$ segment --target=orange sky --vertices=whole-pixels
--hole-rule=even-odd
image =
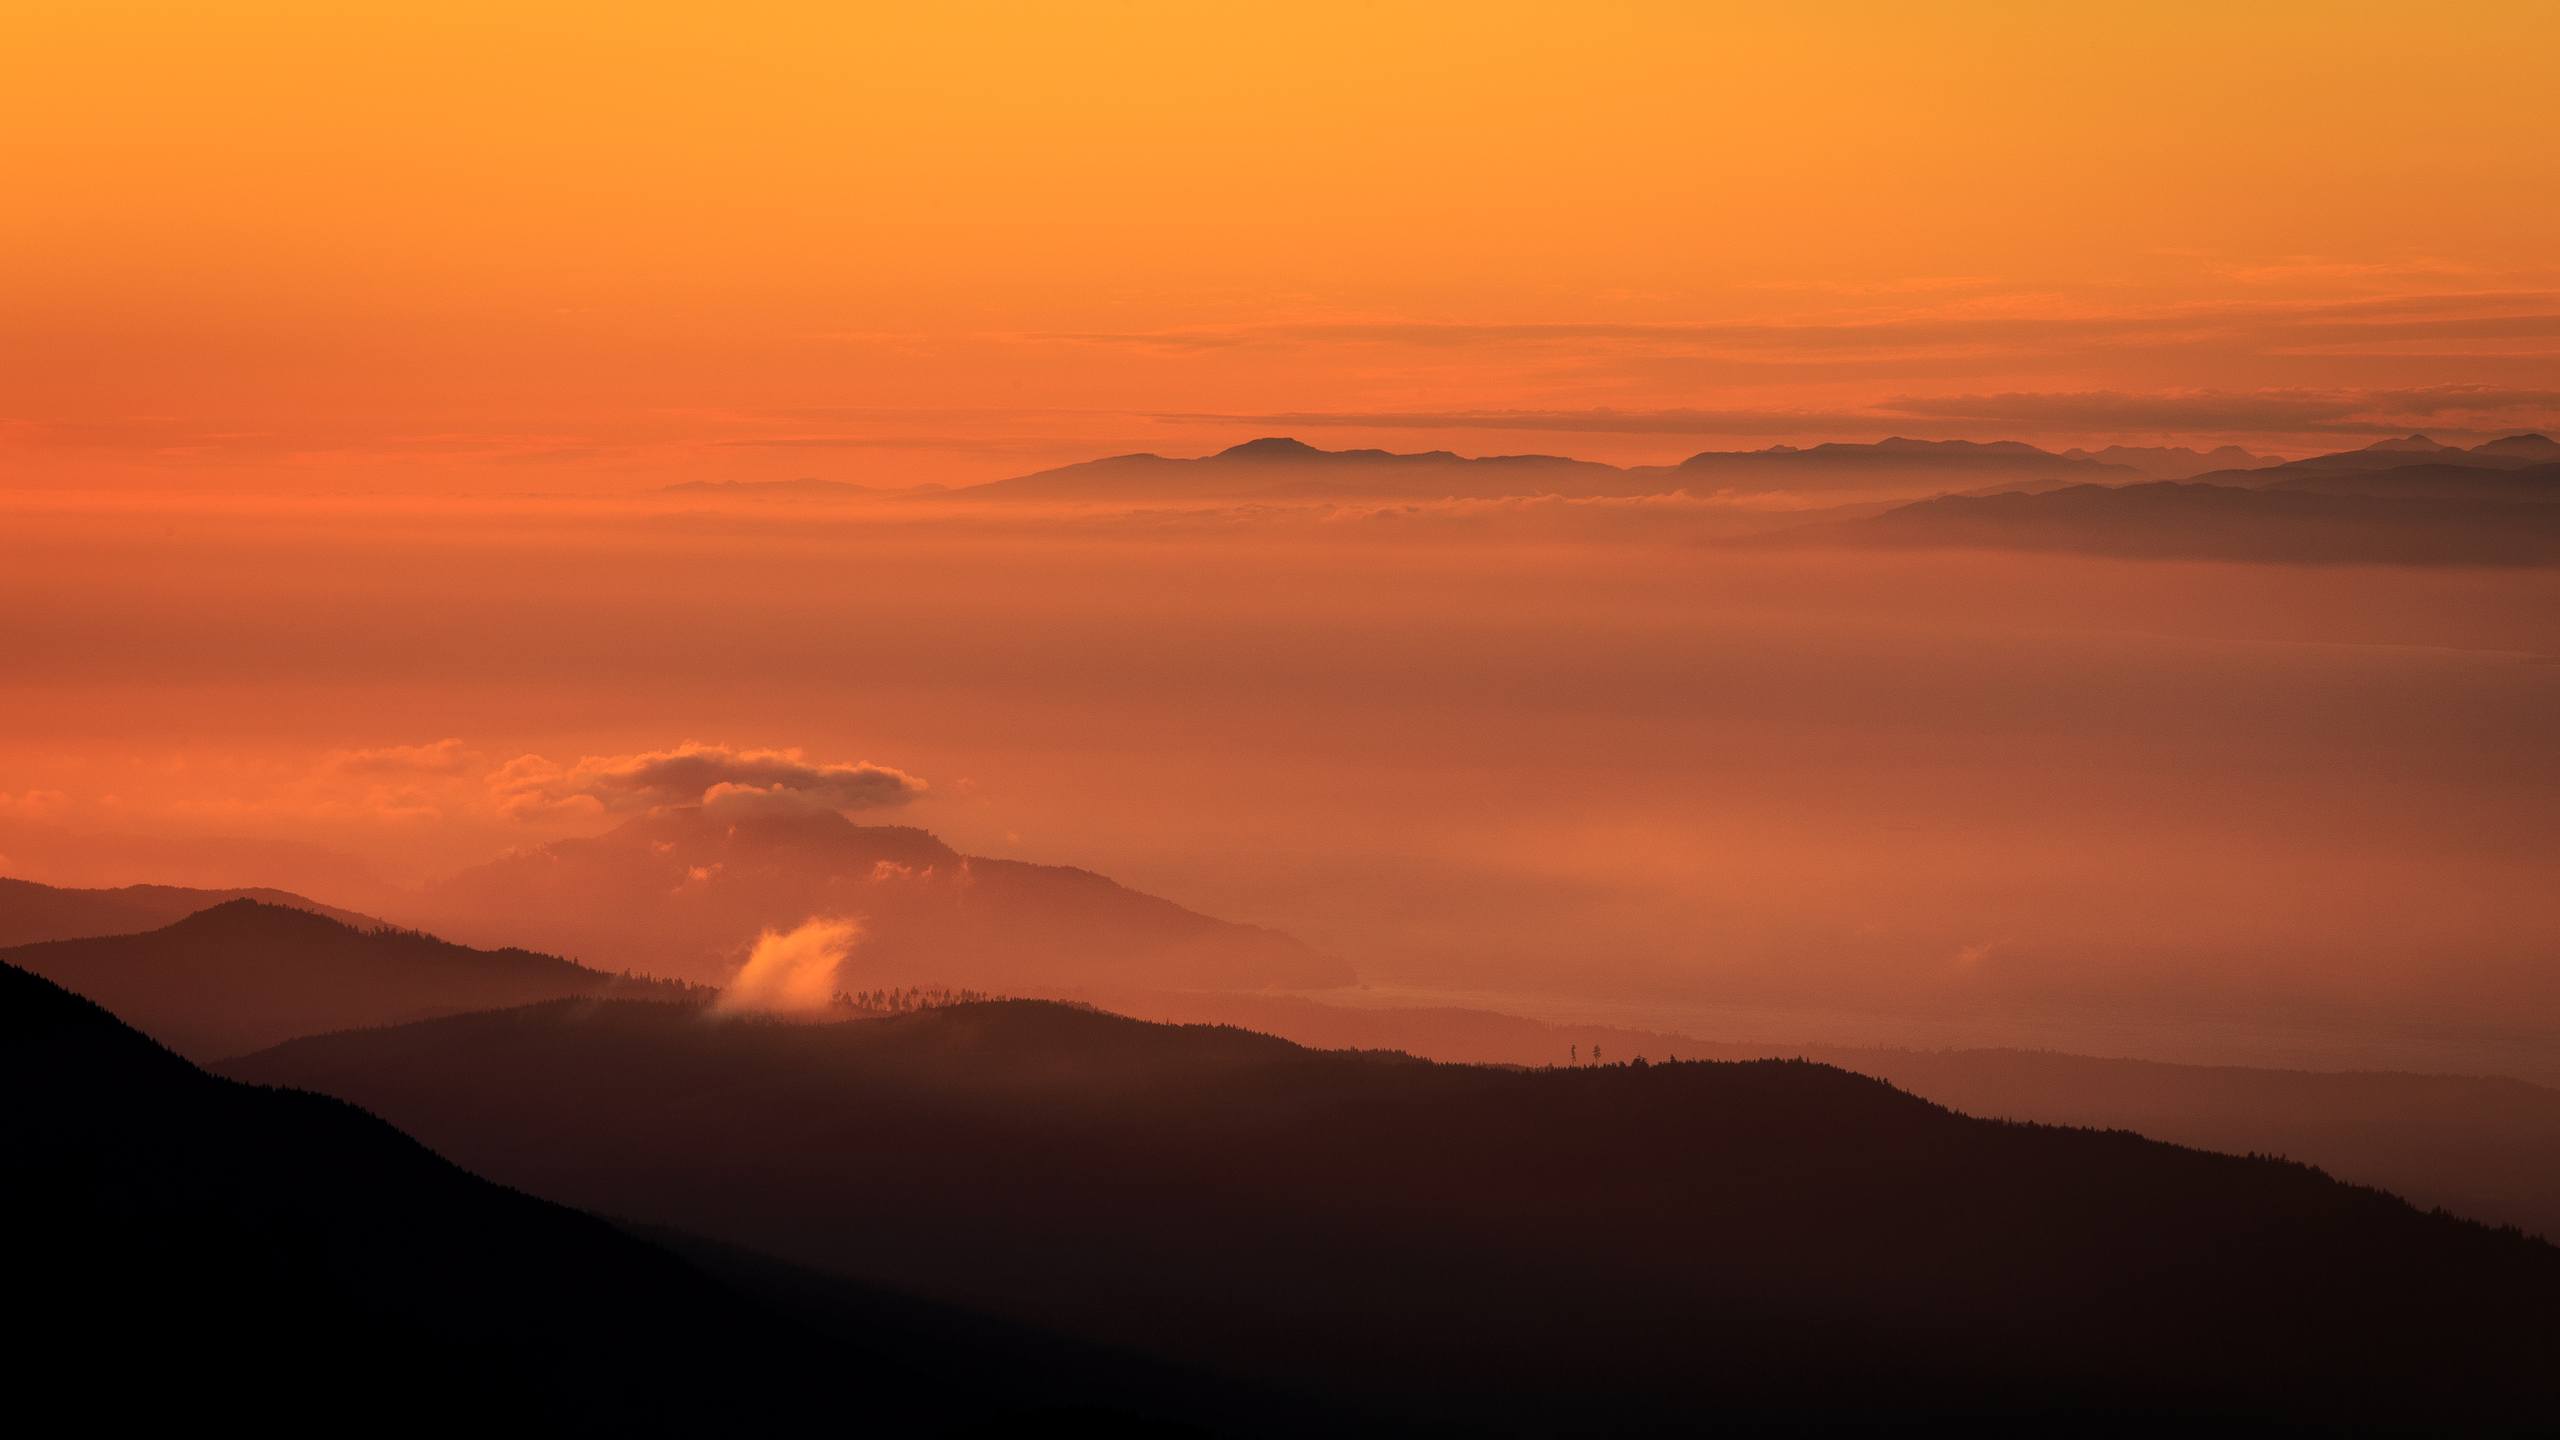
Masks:
[[[1275,430],[1319,441],[1652,459],[1781,439],[2015,435],[2056,444],[2189,438],[2308,452],[2415,427],[2449,437],[2560,424],[2560,114],[2533,68],[2560,43],[2560,8],[2545,4],[2015,6],[988,6],[16,2],[0,18],[0,482],[254,489],[614,489],[684,477],[966,481],[1132,447],[1188,452]]]

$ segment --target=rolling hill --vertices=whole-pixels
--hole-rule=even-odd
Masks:
[[[2414,1209],[2298,1165],[2181,1150],[2134,1136],[1970,1120],[1841,1070],[1797,1062],[1690,1063],[1526,1071],[1307,1049],[1237,1030],[1153,1025],[1069,1007],[1015,1001],[824,1025],[720,1020],[666,1005],[554,1004],[297,1041],[223,1067],[239,1079],[310,1086],[373,1108],[482,1172],[547,1196],[755,1245],[804,1263],[1233,1374],[1306,1387],[1405,1423],[1540,1433],[1779,1419],[1800,1423],[1884,1417],[2132,1426],[2207,1420],[2436,1427],[2546,1419],[2560,1403],[2560,1249]]]
[[[0,950],[0,960],[75,990],[181,1054],[203,1059],[239,1053],[302,1035],[578,996],[688,998],[688,987],[592,970],[562,959],[518,949],[478,950],[380,926],[359,929],[327,916],[250,899],[223,902],[148,933],[51,941]]]
[[[2348,1181],[2383,1188],[2419,1204],[2560,1241],[2560,1090],[2506,1077],[2371,1071],[2316,1071],[2175,1063],[2015,1049],[1904,1049],[1835,1045],[1745,1045],[1616,1026],[1553,1023],[1465,1007],[1352,1007],[1300,996],[1114,993],[1098,997],[1108,1008],[1159,1021],[1232,1024],[1321,1049],[1401,1050],[1440,1061],[1544,1066],[1602,1047],[1611,1056],[1741,1061],[1779,1056],[1810,1060],[1874,1078],[1970,1116],[2133,1131],[2157,1140],[2234,1154],[2264,1153],[2311,1164]]]
[[[229,901],[244,899],[321,914],[350,926],[371,929],[382,922],[368,916],[322,904],[285,891],[264,888],[204,889],[164,885],[131,885],[106,889],[65,888],[0,877],[0,948],[52,940],[133,933],[157,929],[183,917]]]

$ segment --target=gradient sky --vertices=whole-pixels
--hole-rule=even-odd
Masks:
[[[2416,428],[2454,439],[2560,424],[2560,113],[2534,68],[2560,44],[2560,8],[2545,3],[2400,5],[1186,6],[76,3],[19,0],[0,15],[0,481],[254,490],[613,489],[683,477],[972,481],[1116,449],[1194,451],[1277,430],[1319,441],[1666,460],[1703,448],[1903,433],[2080,443],[2230,440],[2298,454]]]

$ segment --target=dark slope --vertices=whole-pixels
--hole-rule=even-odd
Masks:
[[[14,946],[52,940],[127,934],[158,929],[188,915],[233,900],[247,899],[322,915],[348,925],[369,929],[382,923],[371,917],[325,905],[285,891],[261,888],[209,889],[159,885],[132,885],[108,889],[65,888],[0,877],[0,946]]]
[[[1115,993],[1093,997],[1108,1007],[1157,1021],[1229,1023],[1326,1049],[1396,1049],[1451,1062],[1546,1065],[1599,1045],[1617,1057],[1747,1060],[1779,1056],[1807,1059],[1873,1077],[1968,1115],[2133,1131],[2150,1138],[2229,1153],[2265,1153],[2312,1164],[2344,1180],[2381,1187],[2419,1204],[2560,1241],[2560,1090],[2509,1078],[2393,1072],[2326,1072],[2172,1063],[2009,1049],[1916,1050],[1832,1045],[1745,1045],[1617,1026],[1554,1023],[1462,1007],[1352,1007],[1298,996]]]
[[[897,1433],[1053,1433],[1079,1425],[1140,1435],[1203,1421],[1232,1434],[1286,1426],[1295,1412],[1262,1397],[1021,1327],[828,1278],[691,1236],[626,1230],[471,1176],[353,1105],[307,1093],[246,1086],[203,1073],[80,998],[13,967],[0,966],[0,1072],[12,1101],[0,1114],[0,1216],[14,1239],[6,1301],[23,1322],[8,1354],[12,1405],[105,1434],[143,1425],[254,1426],[259,1433],[741,1433],[816,1426]]]
[[[923,983],[1005,991],[1105,982],[1212,988],[1307,987],[1347,983],[1349,968],[1285,935],[1202,915],[1081,869],[963,856],[920,828],[858,825],[833,812],[728,819],[694,808],[671,808],[634,819],[604,835],[556,842],[465,871],[429,889],[415,918],[435,932],[492,943],[514,939],[601,963],[723,982],[763,928],[789,929],[815,916],[852,916],[863,922],[860,970],[874,984]]]
[[[553,1005],[296,1042],[225,1067],[240,1077],[311,1085],[375,1107],[480,1169],[548,1195],[756,1244],[793,1258],[1242,1374],[1306,1382],[1424,1419],[1534,1431],[1756,1415],[1833,1420],[1863,1414],[2162,1419],[2175,1414],[2435,1424],[2549,1415],[2560,1402],[2560,1250],[2437,1216],[2293,1165],[2180,1150],[2130,1136],[1972,1121],[1836,1069],[1785,1061],[1522,1072],[1304,1049],[1241,1031],[1157,1026],[1053,1005],[1014,1002],[823,1026],[709,1022],[662,1005]]]
[[[2290,563],[2535,566],[2560,563],[2560,505],[2254,489],[2197,483],[2159,482],[2119,487],[2078,486],[2036,494],[1937,497],[1865,519],[1792,531],[1776,539],[1888,546],[2046,550],[2128,557]]]
[[[362,930],[310,912],[243,899],[226,902],[151,932],[47,942],[0,951],[0,960],[43,976],[109,1008],[169,1047],[200,1060],[245,1052],[297,1036],[575,996],[685,997],[686,987],[613,975],[524,950],[480,951],[412,932],[375,927]]]
[[[1814,1058],[1881,1079],[1969,1114],[2134,1130],[2147,1136],[2216,1150],[2277,1153],[2468,1216],[2560,1240],[2560,1091],[2503,1078],[2376,1072],[2318,1072],[2175,1064],[2015,1050],[1910,1051],[1845,1049],[1810,1052]]]
[[[636,1386],[643,1357],[702,1348],[736,1356],[773,1330],[682,1265],[586,1217],[476,1180],[350,1106],[312,1095],[259,1091],[207,1076],[76,997],[18,969],[0,968],[0,1073],[7,1074],[5,1209],[14,1241],[9,1304],[30,1320],[11,1353],[12,1403],[24,1407],[48,1390],[104,1431],[146,1416],[209,1420],[267,1412],[304,1423],[390,1414],[416,1418],[593,1413],[623,1423],[647,1418],[663,1399],[705,1414],[722,1399],[697,1383],[662,1398]]]

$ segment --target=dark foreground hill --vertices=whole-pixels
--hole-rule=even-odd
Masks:
[[[1291,1410],[1168,1369],[676,1235],[641,1238],[590,1216],[473,1177],[356,1107],[312,1094],[247,1086],[205,1074],[87,1002],[21,970],[0,965],[0,1222],[8,1226],[9,1404],[23,1422],[49,1413],[63,1430],[105,1434],[177,1427],[200,1433],[752,1433],[817,1428],[885,1433],[1054,1433],[1077,1426],[1140,1435],[1203,1419],[1234,1432],[1290,1423]]]
[[[262,888],[212,889],[142,884],[106,889],[65,888],[0,877],[0,946],[14,946],[52,940],[135,933],[159,928],[191,914],[229,901],[244,899],[324,915],[348,925],[369,929],[381,923],[372,917],[315,902],[286,891]]]
[[[2009,1049],[1916,1050],[1834,1045],[1747,1045],[1617,1026],[1552,1022],[1459,1007],[1352,1007],[1296,996],[1152,994],[1131,991],[1092,995],[1107,1007],[1154,1020],[1234,1024],[1323,1049],[1397,1049],[1443,1061],[1545,1066],[1600,1047],[1617,1058],[1745,1060],[1779,1056],[1807,1059],[1875,1078],[1969,1115],[2135,1132],[2172,1143],[2231,1153],[2267,1153],[2309,1163],[2345,1180],[2384,1188],[2418,1204],[2560,1240],[2560,1090],[2505,1077],[2375,1071],[2326,1072],[2160,1062]]]
[[[476,1169],[551,1197],[749,1243],[801,1261],[1247,1377],[1319,1386],[1332,1398],[1420,1422],[1547,1433],[1740,1419],[1938,1418],[2145,1425],[2200,1418],[2432,1426],[2547,1420],[2560,1408],[2560,1250],[2433,1214],[2292,1164],[2182,1150],[2129,1135],[1974,1121],[1829,1067],[1782,1061],[1520,1071],[1300,1048],[1246,1031],[1153,1025],[1056,1005],[1013,1002],[819,1026],[720,1020],[667,1005],[557,1004],[300,1041],[225,1066],[241,1078],[311,1086],[375,1108]]]
[[[578,996],[686,999],[691,987],[614,975],[521,949],[478,950],[382,926],[360,929],[308,911],[243,899],[220,904],[146,933],[54,941],[0,950],[0,960],[44,976],[112,1010],[159,1041],[198,1060],[236,1054],[302,1035]]]

